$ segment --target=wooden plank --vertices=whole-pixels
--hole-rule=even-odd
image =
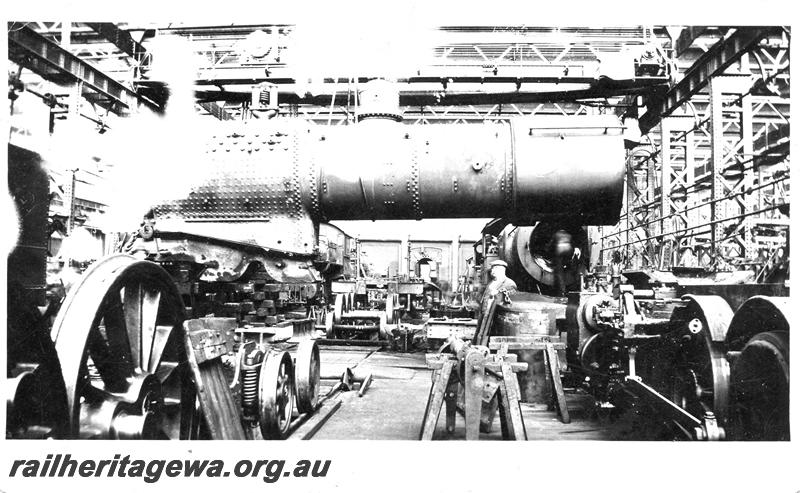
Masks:
[[[487,345],[489,340],[489,335],[497,305],[497,299],[495,296],[491,301],[481,321],[481,325],[476,332],[474,342],[477,345]]]
[[[446,420],[446,432],[451,435],[455,430],[457,403],[458,381],[448,384],[445,394]]]
[[[432,384],[427,408],[423,420],[423,424],[420,433],[420,440],[432,440],[436,425],[440,414],[447,385],[449,381],[452,370],[456,362],[452,360],[448,360],[444,364],[437,378]]]
[[[425,410],[423,416],[423,424],[428,414],[429,414],[433,396],[433,392],[429,391]],[[439,379],[441,372],[441,368],[439,368],[434,370],[431,374],[431,386],[435,385]]]
[[[465,358],[464,383],[464,402],[466,437],[467,440],[478,440],[480,432],[480,422],[484,382],[484,356],[478,350],[470,350]]]
[[[551,344],[557,349],[565,349],[566,345],[563,343],[535,342],[509,342],[496,345],[492,343],[489,344],[489,348],[493,350],[503,347],[506,351],[511,350],[545,350],[547,344]]]
[[[215,359],[199,365],[192,365],[195,378],[198,383],[198,396],[204,421],[212,439],[229,440],[245,440],[246,436],[242,427],[237,404],[233,398],[224,375],[220,359]]]
[[[506,397],[503,403],[508,406],[507,411],[507,415],[509,419],[508,425],[509,433],[509,438],[515,440],[527,440],[527,436],[523,419],[519,403],[519,392],[517,380],[515,375],[507,363],[502,366],[503,385],[500,389],[506,391]]]
[[[356,393],[341,393],[333,397],[328,399],[299,427],[286,439],[290,440],[310,440],[324,425],[342,406],[345,401],[349,402]]]
[[[544,347],[524,345],[527,344],[542,345],[548,343],[556,344],[559,347],[563,347],[566,345],[560,340],[560,336],[554,335],[526,335],[524,336],[491,336],[489,342],[488,347],[493,350],[499,350],[505,345],[509,349],[542,349]],[[524,344],[521,346],[516,346],[519,344]]]
[[[498,411],[499,401],[498,393],[499,385],[502,379],[499,375],[486,371],[484,377],[484,388],[482,394],[481,422],[480,424],[482,433],[492,433],[493,423]]]
[[[545,354],[548,361],[548,365],[556,398],[557,405],[560,416],[563,423],[570,423],[570,419],[560,373],[559,360],[553,345],[548,344],[545,350]]]
[[[487,370],[499,373],[503,364],[508,364],[513,372],[522,372],[527,371],[528,367],[528,363],[524,362],[496,362],[488,361],[484,363]]]
[[[362,382],[359,387],[358,394],[359,397],[363,397],[365,393],[370,386],[372,382],[373,378],[373,374],[369,373],[362,381]]]
[[[512,422],[510,415],[510,404],[508,400],[508,392],[506,388],[506,383],[503,379],[499,383],[497,399],[498,401],[498,409],[500,417],[501,429],[501,435],[504,441],[512,439],[513,430],[510,425]]]
[[[194,349],[191,338],[187,336],[183,341],[188,355],[188,360],[196,387],[203,421],[212,439],[233,440],[245,440],[246,436],[241,421],[238,404],[234,400],[223,371],[221,358],[217,357],[198,364],[197,355]]]
[[[321,346],[360,347],[387,347],[391,345],[390,341],[344,339],[321,339],[317,339],[317,344]]]

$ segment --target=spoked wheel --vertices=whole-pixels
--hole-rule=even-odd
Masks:
[[[756,335],[748,342],[733,366],[732,373],[733,402],[732,415],[733,438],[740,440],[789,440],[789,332],[764,332]]]
[[[299,413],[309,413],[315,411],[318,402],[320,383],[320,352],[315,340],[308,339],[301,342],[298,347],[295,359],[295,386],[297,394],[297,405]]]
[[[155,263],[138,260],[131,256],[119,254],[100,260],[91,267],[69,293],[54,323],[53,334],[67,390],[70,436],[74,438],[129,439],[188,439],[194,430],[196,389],[191,380],[184,340],[184,307],[176,288],[168,273]]]
[[[260,423],[262,434],[266,439],[284,439],[288,433],[291,422],[294,402],[294,369],[291,358],[288,352],[270,352],[265,359],[261,371],[259,388],[260,414]]]
[[[720,422],[724,422],[727,416],[729,385],[729,368],[724,345],[725,335],[733,314],[728,304],[721,298],[714,296],[689,296],[689,306],[673,314],[673,321],[678,325],[679,343],[673,358],[668,363],[668,368],[664,369],[669,375],[669,394],[673,401],[694,416],[702,419],[707,412],[712,412]]]

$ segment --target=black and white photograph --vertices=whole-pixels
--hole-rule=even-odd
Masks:
[[[712,8],[696,19],[620,17],[571,18],[568,4],[540,17],[532,4],[500,17],[425,16],[425,5],[394,3],[275,15],[263,4],[232,21],[221,16],[138,11],[135,4],[114,11],[30,9],[7,19],[7,192],[3,200],[6,307],[2,492],[53,490],[62,479],[77,480],[76,491],[268,488],[290,491],[480,491],[509,488],[614,491],[800,491],[800,481],[789,466],[797,431],[790,413],[789,331],[797,312],[790,296],[790,27],[779,12],[748,22],[745,4],[736,4],[741,22],[715,22]]]

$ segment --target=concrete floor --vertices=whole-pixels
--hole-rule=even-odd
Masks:
[[[321,370],[323,375],[341,375],[349,366],[358,377],[372,372],[374,380],[363,397],[357,397],[357,391],[346,392],[341,397],[342,404],[321,426],[311,418],[308,423],[301,424],[293,434],[293,438],[303,437],[313,427],[313,439],[334,440],[340,439],[371,440],[417,440],[431,385],[431,371],[426,366],[424,353],[399,353],[365,347],[322,346],[321,351]],[[572,392],[567,395],[572,421],[568,424],[562,424],[555,413],[540,406],[522,404],[523,417],[529,440],[624,440],[633,438],[632,424],[626,420],[609,421],[597,419],[590,410],[593,401],[584,394]],[[463,417],[457,415],[456,432],[449,436],[444,429],[444,412],[441,413],[434,440],[464,439]],[[481,435],[481,439],[501,440],[499,421],[495,421],[492,433]],[[336,381],[323,379],[321,395],[325,394]]]

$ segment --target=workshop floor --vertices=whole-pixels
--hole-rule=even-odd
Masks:
[[[363,397],[358,397],[358,391],[345,392],[341,397],[341,405],[321,424],[313,419],[297,428],[292,438],[307,438],[313,426],[312,439],[417,440],[431,384],[431,371],[425,366],[425,353],[404,353],[390,352],[373,347],[321,346],[321,371],[323,375],[341,375],[349,366],[358,377],[371,373],[374,380]],[[591,399],[579,393],[569,393],[567,397],[572,420],[569,424],[562,424],[555,413],[540,406],[522,404],[523,416],[529,440],[624,440],[632,438],[631,424],[623,419],[612,422],[591,417]],[[464,439],[463,417],[457,415],[456,432],[448,436],[444,429],[444,414],[442,411],[434,440]],[[501,439],[499,422],[495,421],[493,432],[481,435],[481,439]],[[325,394],[336,382],[332,380],[322,380],[321,396]]]

